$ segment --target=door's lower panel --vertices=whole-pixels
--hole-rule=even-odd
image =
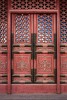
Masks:
[[[12,84],[12,93],[57,93],[56,89],[57,91],[56,87],[58,86],[55,84],[50,84],[52,85],[48,84],[43,85],[45,84],[22,84],[24,85],[16,84]]]
[[[7,84],[0,84],[0,93],[3,93],[1,94],[6,93],[7,93]]]
[[[61,84],[61,93],[67,93],[67,84]]]
[[[36,79],[36,83],[50,84],[55,84],[56,82],[56,71],[55,73],[56,67],[54,63],[54,55],[52,54],[47,55],[49,54],[37,54],[37,63],[36,70],[37,68],[36,72],[36,76],[35,74]]]
[[[32,63],[31,60],[31,54],[14,54],[14,57],[12,71],[13,69],[12,74],[12,83],[17,84],[31,83],[32,79],[32,76],[31,69],[32,71],[31,66],[32,66],[31,63]]]

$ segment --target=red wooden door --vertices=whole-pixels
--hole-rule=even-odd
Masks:
[[[32,62],[33,60],[31,59],[32,51],[32,47],[31,38],[33,31],[33,21],[32,23],[33,19],[33,15],[31,14],[32,15],[28,14],[12,14],[12,32],[11,37],[12,35],[11,39],[12,37],[11,41],[12,39],[11,43],[12,47],[10,48],[12,48],[11,53],[12,51],[11,55],[12,63],[12,83],[16,83],[14,84],[19,83],[17,84],[24,83],[31,83],[32,81],[32,76],[33,62]]]
[[[35,46],[34,52],[35,52],[34,64],[35,72],[34,74],[35,78],[35,82],[38,83],[51,84],[55,84],[56,82],[56,69],[57,71],[56,66],[56,56],[57,58],[56,49],[57,45],[56,44],[56,15],[54,14],[34,14],[34,33],[36,37]]]
[[[57,44],[56,46],[56,14],[12,14],[12,25],[11,42],[11,50],[12,68],[12,84],[21,84],[22,86],[22,91],[25,91],[28,87],[24,85],[22,84],[27,84],[28,82],[28,86],[31,84],[29,88],[30,88],[30,92],[32,91],[33,93],[34,89],[33,90],[32,88],[36,88],[35,89],[35,91],[37,90],[37,92],[41,91],[41,89],[38,90],[36,89],[37,87],[37,85],[33,85],[35,84],[48,84],[50,85],[47,87],[44,85],[43,92],[46,90],[44,89],[50,87],[48,88],[52,89],[53,88],[52,84],[56,84],[56,69],[57,71],[56,64],[56,56],[57,58],[56,48]],[[56,87],[54,87],[55,92],[56,91]],[[38,86],[41,87],[42,88],[42,85]],[[49,90],[47,89],[48,90],[46,91],[51,91]],[[32,87],[31,89],[31,86],[34,86]],[[24,89],[25,87],[25,90],[23,90]]]

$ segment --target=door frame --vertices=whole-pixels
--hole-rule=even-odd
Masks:
[[[55,88],[53,88],[54,90],[56,88],[56,91],[51,90],[53,91],[49,91],[48,89],[50,88],[47,89],[46,93],[47,91],[51,93],[51,92],[54,93],[52,92],[60,93],[60,19],[59,8],[59,4],[58,6],[58,10],[10,10],[10,4],[9,2],[8,13],[8,60],[7,58],[8,62],[8,70],[7,68],[8,72],[8,83],[7,88],[8,86],[7,90],[8,88],[7,92],[10,93],[15,90],[13,90],[15,88],[16,89],[13,84],[13,88],[12,90],[11,78],[11,53],[10,55],[11,51],[11,44],[10,46],[11,42],[11,38],[10,40],[11,32],[11,14],[18,13],[35,13],[33,14],[38,13],[53,13],[57,15],[57,70],[58,68],[57,73],[57,83]],[[32,91],[34,92],[30,91],[31,93],[35,93],[36,89],[35,91],[35,87],[37,90],[38,86],[36,87],[37,86],[33,87],[34,91]],[[41,88],[38,90],[42,92],[39,93],[44,92],[46,91],[42,91],[41,89],[43,85],[44,84],[41,84]],[[30,86],[28,86],[30,89],[31,91],[32,87],[30,84]],[[20,91],[18,93],[22,91],[20,89]],[[46,86],[45,84],[45,86],[44,89]],[[31,88],[29,87],[31,86]],[[52,90],[52,86],[51,88]]]

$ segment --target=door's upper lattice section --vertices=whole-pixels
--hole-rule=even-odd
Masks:
[[[11,0],[11,8],[14,9],[56,9],[56,0]]]
[[[0,43],[6,43],[7,41],[7,10],[8,6],[7,8],[8,4],[8,1],[6,0],[0,0]]]
[[[38,43],[52,43],[52,14],[39,14],[38,17]]]
[[[18,43],[29,43],[30,41],[30,14],[16,14],[15,21],[15,28],[16,26],[15,35],[15,42]]]
[[[67,43],[67,0],[60,0],[60,24],[61,36],[61,43]]]

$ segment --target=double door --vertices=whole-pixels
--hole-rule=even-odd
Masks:
[[[15,13],[17,14],[12,14],[11,21],[12,21],[11,30],[11,62],[12,60],[11,67],[11,80],[12,84],[56,84],[57,79],[56,75],[57,73],[57,69],[56,65],[57,51],[56,49],[57,45],[56,40],[57,42],[56,22],[56,14],[46,14],[48,13],[40,14],[19,14]]]

